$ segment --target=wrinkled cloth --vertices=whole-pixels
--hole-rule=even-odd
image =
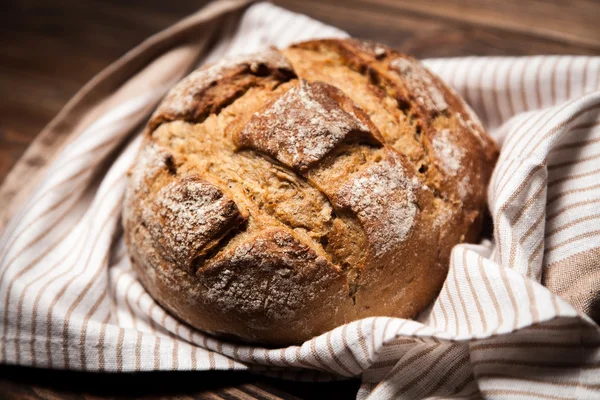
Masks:
[[[502,149],[489,189],[489,209],[494,222],[493,241],[458,245],[453,249],[448,277],[435,303],[418,321],[379,317],[352,322],[300,345],[277,349],[235,345],[215,339],[178,321],[152,300],[133,274],[123,239],[119,218],[129,169],[140,144],[140,128],[169,88],[198,65],[215,61],[225,55],[250,52],[312,38],[348,36],[340,30],[265,3],[249,5],[244,0],[216,2],[141,44],[89,82],[45,129],[10,174],[0,190],[0,363],[89,371],[206,370],[247,370],[288,379],[321,380],[360,377],[359,399],[452,397],[585,399],[600,398],[600,330],[596,322],[600,316],[600,57],[547,56],[531,57],[477,57],[425,60],[425,64],[465,98]]]

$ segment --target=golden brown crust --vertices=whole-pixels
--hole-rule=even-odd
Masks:
[[[485,206],[485,191],[497,156],[497,148],[463,100],[415,60],[379,44],[349,40],[318,40],[297,44],[287,49],[229,59],[191,74],[170,92],[149,122],[144,143],[131,173],[123,216],[126,238],[134,266],[144,286],[159,302],[184,321],[207,332],[244,341],[276,345],[295,344],[352,320],[377,314],[412,318],[432,301],[445,279],[451,247],[460,242],[477,239]]]
[[[247,219],[241,215],[235,203],[224,194],[219,188],[202,180],[198,175],[189,175],[180,179],[174,180],[159,190],[153,200],[143,208],[141,216],[143,225],[147,228],[152,239],[154,246],[165,259],[185,269],[190,269],[194,260],[210,251],[226,235],[233,229],[238,229]]]
[[[149,129],[153,130],[162,123],[177,120],[182,120],[192,122],[201,122],[207,116],[218,112],[243,94],[251,87],[259,85],[266,77],[284,82],[294,77],[292,67],[278,51],[271,49],[259,54],[245,55],[224,59],[217,63],[208,65],[200,68],[189,75],[174,87],[160,104],[149,123]]]
[[[380,144],[381,139],[376,127],[368,123],[368,116],[338,89],[323,82],[310,83],[301,79],[298,86],[293,87],[259,113],[255,113],[236,138],[240,148],[250,148],[271,156],[290,168],[302,173],[319,161],[329,152],[344,142],[360,140]]]

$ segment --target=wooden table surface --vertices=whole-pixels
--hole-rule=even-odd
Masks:
[[[0,15],[0,183],[37,134],[81,86],[106,66],[147,37],[200,8],[206,0],[20,0],[3,0]],[[600,54],[600,2],[596,0],[340,0],[273,0],[276,4],[310,16],[343,29],[355,36],[379,41],[420,58],[475,55]],[[174,373],[164,372],[114,375],[40,370],[0,365],[0,398],[62,399],[89,398],[97,399],[138,397],[147,398],[267,399],[288,398],[353,398],[359,385],[358,381],[312,384],[294,383],[231,372]]]

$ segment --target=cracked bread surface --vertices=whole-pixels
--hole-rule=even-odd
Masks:
[[[159,303],[184,322],[211,334],[234,340],[276,346],[299,343],[352,320],[373,316],[414,317],[434,299],[446,278],[451,248],[458,243],[477,240],[486,206],[486,189],[499,151],[465,102],[416,60],[379,44],[348,39],[306,41],[282,50],[271,49],[257,54],[232,57],[195,71],[171,90],[149,121],[141,149],[130,173],[123,213],[124,232],[133,266],[145,288]]]

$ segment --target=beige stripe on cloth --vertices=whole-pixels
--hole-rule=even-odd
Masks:
[[[192,329],[165,312],[145,291],[132,272],[123,241],[119,217],[128,170],[139,145],[139,129],[168,88],[199,64],[215,61],[224,55],[256,51],[271,46],[283,47],[295,41],[319,37],[345,37],[345,32],[265,3],[249,6],[245,0],[216,2],[140,45],[87,84],[40,135],[0,188],[0,231],[0,363],[91,371],[200,370],[250,370],[272,376],[302,381],[362,377],[358,399],[458,397],[583,399],[600,397],[600,329],[594,320],[600,318],[600,184],[600,57],[476,57],[428,60],[424,63],[464,96],[502,147],[501,156],[489,187],[489,207],[494,220],[494,240],[454,247],[447,281],[431,310],[416,321],[379,317],[352,322],[298,346],[276,349],[231,345]]]

